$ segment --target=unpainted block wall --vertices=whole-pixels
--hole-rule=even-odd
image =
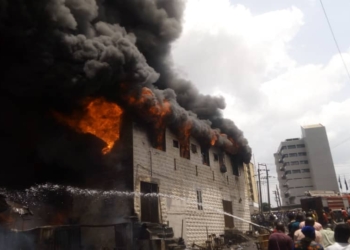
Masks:
[[[224,224],[223,205],[222,200],[232,201],[233,207],[233,215],[237,216],[250,221],[249,205],[249,201],[245,183],[244,172],[239,177],[233,175],[231,163],[228,156],[225,154],[225,164],[228,172],[224,174],[220,173],[219,162],[214,160],[213,153],[218,152],[217,148],[212,147],[209,152],[210,156],[210,166],[202,165],[200,146],[192,137],[190,143],[197,145],[197,153],[191,153],[190,160],[186,159],[180,157],[180,149],[173,146],[173,140],[177,140],[176,136],[168,130],[166,132],[166,152],[151,147],[145,131],[134,123],[133,135],[134,175],[134,190],[140,193],[140,182],[145,181],[159,184],[160,199],[159,197],[161,223],[168,223],[174,229],[175,237],[180,237],[182,220],[184,221],[183,234],[185,240],[187,244],[195,243],[200,244],[204,243],[207,238],[206,227],[209,233],[218,235],[223,233],[225,228]],[[234,227],[243,231],[249,230],[249,224],[234,218]],[[202,191],[203,210],[199,210],[197,204],[197,189]],[[140,198],[135,196],[135,211],[140,217]],[[243,200],[239,203],[240,198]]]

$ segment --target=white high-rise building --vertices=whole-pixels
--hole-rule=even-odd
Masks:
[[[338,184],[335,171],[330,149],[325,127],[320,124],[315,125],[301,126],[302,134],[302,138],[297,138],[287,139],[281,142],[276,153],[274,154],[280,189],[281,191],[282,205],[299,204],[301,198],[305,198],[305,192],[312,190],[322,190],[339,192]]]

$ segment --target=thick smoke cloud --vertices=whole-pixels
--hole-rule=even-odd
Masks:
[[[33,105],[40,110],[49,110],[54,109],[68,112],[73,109],[79,100],[88,96],[103,96],[127,108],[126,96],[145,87],[151,89],[160,104],[166,99],[171,105],[171,114],[167,119],[168,126],[175,130],[190,121],[192,135],[207,142],[213,134],[218,137],[217,145],[232,153],[230,147],[234,148],[228,137],[233,139],[239,146],[238,154],[244,162],[250,162],[251,150],[243,134],[231,121],[222,118],[221,110],[226,107],[223,98],[202,95],[191,82],[185,81],[173,71],[170,57],[171,43],[181,35],[181,22],[184,3],[179,0],[34,0],[21,1],[17,0],[0,0],[0,51],[4,62],[1,85],[2,95],[14,105],[19,99],[18,105]]]

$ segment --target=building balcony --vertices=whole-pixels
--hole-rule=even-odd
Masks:
[[[286,187],[288,188],[289,187],[288,183],[285,183],[281,186]]]
[[[290,203],[294,203],[296,197],[294,196],[296,195],[290,195],[289,198]]]
[[[285,166],[284,165],[280,167],[279,170],[281,171],[285,171]]]
[[[288,200],[295,199],[295,194],[294,194],[289,191],[288,191],[284,192],[285,199],[286,198],[290,199]]]

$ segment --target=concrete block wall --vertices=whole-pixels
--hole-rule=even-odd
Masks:
[[[175,237],[181,237],[182,220],[184,224],[183,229],[183,235],[187,244],[195,243],[200,244],[204,243],[207,238],[206,229],[209,234],[214,234],[218,235],[223,233],[225,228],[224,224],[223,205],[222,200],[232,201],[234,215],[250,221],[249,202],[248,194],[246,188],[243,170],[239,177],[233,175],[231,163],[229,157],[225,154],[225,164],[228,172],[224,174],[220,173],[219,162],[214,160],[213,154],[219,152],[217,148],[212,147],[209,152],[210,156],[210,166],[203,165],[202,162],[200,146],[192,137],[190,143],[196,145],[197,149],[197,153],[191,153],[190,159],[185,159],[180,157],[180,149],[173,146],[173,140],[177,140],[176,136],[168,130],[166,132],[166,151],[157,150],[150,145],[146,132],[140,127],[134,124],[133,134],[134,176],[134,191],[140,192],[140,182],[143,181],[157,183],[159,187],[160,199],[159,197],[161,223],[167,223],[174,229]],[[234,218],[234,227],[243,231],[249,230],[249,224]],[[203,210],[199,210],[197,204],[197,190],[202,191]],[[135,197],[134,204],[136,213],[140,216],[140,197]]]

